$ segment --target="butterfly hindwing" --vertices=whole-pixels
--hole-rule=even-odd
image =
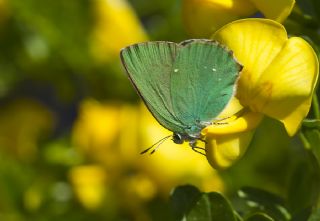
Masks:
[[[121,58],[130,79],[136,89],[153,115],[159,122],[162,125],[169,130],[177,132],[183,132],[182,125],[177,119],[174,114],[172,104],[170,92],[171,72],[178,47],[177,44],[169,42],[147,42],[133,45],[127,47],[121,51]]]
[[[234,89],[234,85],[241,67],[234,58],[231,52],[215,42],[207,40],[188,40],[180,44],[179,48],[179,52],[176,57],[173,67],[170,87],[174,114],[186,125],[194,125],[196,121],[206,122],[210,121],[218,115],[225,107],[233,94]]]

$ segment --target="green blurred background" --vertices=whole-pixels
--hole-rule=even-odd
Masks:
[[[246,185],[259,187],[285,197],[290,197],[289,181],[301,170],[306,171],[306,180],[313,176],[299,139],[289,139],[281,125],[269,119],[265,120],[257,132],[253,142],[244,158],[233,167],[222,172],[211,169],[205,158],[185,147],[177,146],[168,141],[153,155],[139,155],[139,152],[170,133],[159,126],[142,105],[126,76],[119,60],[119,50],[129,44],[150,40],[166,40],[178,42],[191,37],[185,33],[181,19],[181,2],[168,0],[149,1],[145,0],[58,0],[54,1],[36,0],[0,0],[0,221],[46,220],[169,220],[168,198],[171,190],[176,185],[190,183],[205,191],[221,191],[232,199],[237,189]],[[286,23],[290,33],[300,35],[309,34],[307,26],[298,26],[293,15]],[[319,35],[315,34],[312,40],[319,45]]]

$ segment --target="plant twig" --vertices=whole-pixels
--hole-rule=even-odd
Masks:
[[[317,94],[315,93],[314,92],[312,99],[312,106],[314,114],[314,116],[316,119],[320,119],[319,103]]]
[[[305,148],[306,149],[310,150],[311,148],[311,146],[308,140],[305,136],[301,130],[300,132],[299,130],[298,135],[302,143]]]

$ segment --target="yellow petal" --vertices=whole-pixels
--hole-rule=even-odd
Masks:
[[[263,117],[263,114],[244,110],[241,116],[236,116],[236,115],[224,120],[225,121],[220,121],[215,124],[210,125],[203,129],[201,133],[203,137],[208,138],[215,137],[218,135],[224,135],[233,134],[237,133],[251,130],[257,127],[257,126],[261,121]]]
[[[224,109],[219,115],[217,118],[218,119],[222,119],[227,118],[234,115],[239,112],[244,108],[240,103],[240,102],[234,95],[230,100],[227,105]]]
[[[267,0],[269,1],[261,0],[251,0],[251,1],[262,14],[267,18],[275,20],[279,22],[281,22],[285,20],[291,12],[295,3],[295,0]]]
[[[284,21],[291,12],[296,0],[272,0],[268,1],[256,0],[183,0],[183,14],[184,22],[189,33],[194,37],[207,37],[219,28],[228,23],[241,18],[250,17],[259,11],[267,18],[280,22]]]
[[[298,129],[302,120],[307,114],[310,108],[312,95],[318,76],[318,59],[313,49],[306,41],[301,38],[295,37],[291,37],[286,43],[280,52],[270,64],[268,68],[264,72],[257,83],[257,88],[253,92],[256,96],[254,100],[255,104],[260,110],[262,112],[271,117],[281,121],[285,126],[288,134],[292,136]]]
[[[206,141],[206,147],[205,145],[206,155],[207,159],[211,166],[217,169],[225,168],[230,166],[240,158],[242,157],[246,150],[251,140],[255,129],[262,119],[264,115],[257,113],[253,112],[244,110],[243,115],[239,117],[234,116],[225,120],[213,125],[209,126],[202,130],[202,135]]]
[[[253,4],[248,0],[183,0],[183,16],[184,22],[189,33],[194,37],[208,37],[216,30],[226,24],[241,17],[248,16],[254,13],[256,10]]]
[[[265,19],[243,19],[231,23],[223,27],[214,34],[213,38],[226,45],[233,51],[235,56],[244,67],[239,79],[236,95],[243,106],[249,106],[253,95],[252,91],[261,75],[281,50],[287,39],[287,35],[284,27],[280,24],[271,20]]]
[[[208,161],[213,168],[218,169],[223,169],[229,167],[242,157],[246,150],[253,136],[254,132],[253,130],[251,131],[247,131],[240,133],[225,135],[221,136],[217,136],[214,138],[208,139],[205,149],[206,149],[206,156]]]

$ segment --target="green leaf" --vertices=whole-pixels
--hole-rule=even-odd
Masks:
[[[190,185],[186,185],[184,186],[179,186],[175,188],[170,198],[170,202],[173,214],[174,220],[182,220],[200,198],[201,196],[201,192],[195,187]]]
[[[319,221],[320,219],[320,209],[317,209],[310,217],[308,220],[309,221]]]
[[[200,199],[192,209],[185,219],[188,221],[235,221],[237,220],[229,202],[220,194],[215,192],[210,192],[212,193],[203,193]]]
[[[257,213],[251,216],[244,220],[247,221],[273,221],[275,220],[266,214],[261,213]]]
[[[250,187],[242,187],[238,192],[238,193],[240,197],[251,201],[256,202],[260,204],[281,204],[281,206],[284,202],[284,200],[280,197],[276,195],[261,189]]]
[[[301,214],[305,210],[312,207],[316,204],[319,197],[319,188],[320,184],[319,175],[319,170],[315,156],[313,155],[311,151],[306,151],[307,159],[303,162],[297,165],[297,167],[292,176],[289,187],[288,196],[288,205],[292,214]]]
[[[282,220],[286,220],[290,219],[291,216],[287,209],[284,205],[284,200],[280,197],[276,195],[260,189],[249,187],[243,187],[245,188],[241,188],[238,192],[239,197],[245,200],[250,207],[258,211],[262,211],[268,214],[272,217],[278,221]]]
[[[295,213],[290,221],[295,221],[308,220],[308,216],[309,218],[311,213],[311,209],[310,207],[305,209],[304,209],[300,211],[297,213]]]

